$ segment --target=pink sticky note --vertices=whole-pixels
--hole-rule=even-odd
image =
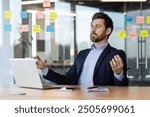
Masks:
[[[130,31],[129,33],[129,37],[132,38],[137,38],[137,33],[134,31]]]
[[[137,16],[136,19],[136,23],[139,24],[143,24],[144,22],[144,16]]]
[[[37,19],[44,19],[44,15],[42,11],[38,11],[36,14]]]
[[[28,32],[29,30],[29,25],[21,25],[20,28],[21,31],[24,32]]]
[[[43,7],[50,7],[51,6],[50,1],[51,0],[43,0]]]

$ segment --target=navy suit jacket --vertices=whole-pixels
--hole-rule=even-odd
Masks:
[[[124,51],[120,50],[118,50],[112,47],[108,44],[107,46],[102,53],[98,59],[98,60],[95,67],[93,79],[94,85],[101,85],[118,86],[126,86],[128,85],[127,70],[126,56]],[[83,66],[85,60],[87,56],[91,49],[88,49],[80,51],[78,55],[77,55],[73,65],[71,67],[68,72],[64,75],[59,74],[55,72],[50,69],[49,70],[47,75],[43,77],[48,80],[49,80],[58,84],[65,85],[78,85],[78,83]],[[124,76],[124,78],[120,81],[116,78],[115,77],[109,62],[114,56],[115,55],[119,54],[122,59],[124,64],[123,72]]]

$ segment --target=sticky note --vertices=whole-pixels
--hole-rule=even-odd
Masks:
[[[38,11],[36,14],[37,19],[44,19],[44,15],[43,11]]]
[[[21,32],[28,32],[29,30],[29,25],[21,25],[20,28]]]
[[[4,24],[4,30],[5,32],[9,32],[12,31],[12,25],[10,24]]]
[[[27,11],[21,11],[20,14],[21,19],[27,19],[28,18],[28,14]]]
[[[137,38],[137,32],[135,31],[130,31],[129,33],[129,37],[132,38]]]
[[[43,0],[43,7],[50,7],[51,5],[50,0]]]
[[[48,32],[54,32],[54,26],[52,25],[47,25],[46,30]]]
[[[148,37],[148,30],[140,30],[140,36],[143,38]]]
[[[118,37],[121,38],[126,38],[126,30],[120,30],[118,33]]]
[[[50,18],[51,20],[55,20],[57,17],[57,12],[55,11],[51,11],[50,14]]]
[[[150,24],[150,16],[147,16],[147,24]]]
[[[4,10],[4,18],[8,19],[11,18],[12,18],[12,12],[10,10],[6,10],[5,12]]]
[[[136,19],[136,23],[139,24],[143,24],[144,22],[144,16],[137,16]]]
[[[34,25],[33,28],[33,32],[40,32],[41,28],[40,30],[40,25]]]
[[[133,20],[132,16],[126,16],[125,19],[126,24],[127,23],[131,23]]]

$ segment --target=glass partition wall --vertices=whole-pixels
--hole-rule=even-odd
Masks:
[[[150,48],[150,38],[148,34],[149,32],[150,34],[150,28],[149,19],[150,13],[149,15],[150,10],[149,9],[145,9],[146,5],[143,3],[136,3],[136,10],[135,8],[134,10],[135,4],[131,2],[130,6],[130,10],[126,9],[126,16],[132,18],[132,22],[126,22],[126,26],[125,27],[127,32],[126,45],[126,51],[128,63],[128,67],[130,68],[128,71],[128,76],[130,79],[130,85],[150,85],[150,52],[149,54]],[[135,32],[133,36],[131,32]]]
[[[49,65],[58,72],[63,73],[65,73],[66,67],[68,68],[72,63],[74,59],[74,22],[76,14],[72,11],[71,10],[71,5],[70,3],[55,1],[57,2],[51,2],[50,7],[43,7],[43,3],[37,4],[28,4],[22,5],[22,11],[26,11],[29,16],[28,18],[22,20],[22,24],[27,25],[29,25],[29,32],[21,32],[22,34],[22,41],[21,45],[26,45],[21,47],[22,50],[19,54],[16,50],[15,53],[15,57],[23,57],[39,56],[45,61],[47,65]],[[34,26],[40,26],[39,30],[34,29]],[[52,11],[53,12],[54,12],[56,16],[51,16]]]

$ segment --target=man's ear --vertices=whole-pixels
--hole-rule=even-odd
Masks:
[[[111,34],[112,30],[110,27],[108,29],[107,27],[106,33],[107,35]]]

